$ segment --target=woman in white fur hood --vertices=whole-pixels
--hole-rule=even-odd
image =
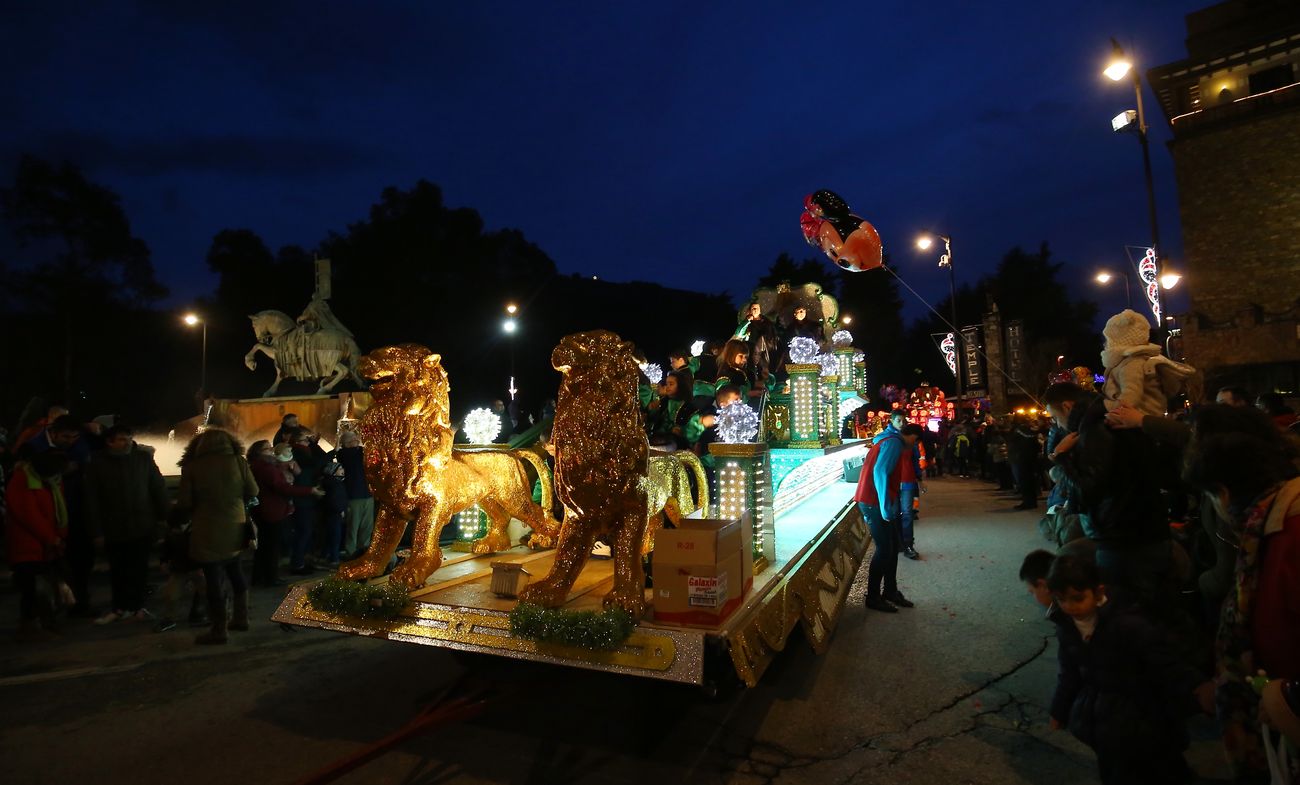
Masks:
[[[1112,410],[1122,403],[1154,416],[1165,416],[1170,398],[1187,390],[1196,370],[1191,366],[1175,362],[1164,357],[1159,346],[1150,342],[1150,324],[1144,316],[1129,308],[1109,318],[1103,330],[1106,345],[1100,355],[1106,372],[1103,393],[1107,410]]]

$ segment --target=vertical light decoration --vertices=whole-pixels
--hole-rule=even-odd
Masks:
[[[867,391],[867,380],[865,354],[861,352],[854,354],[854,362],[853,367],[855,390],[860,394],[865,395]]]
[[[775,538],[772,487],[767,444],[758,443],[726,443],[716,442],[708,446],[716,461],[715,490],[720,518],[748,519],[753,535],[754,575],[775,562]]]
[[[793,410],[790,422],[791,438],[789,446],[793,448],[820,448],[822,444],[820,438],[820,383],[821,365],[816,363],[788,363],[786,367],[790,381],[791,402]]]
[[[488,522],[486,513],[476,504],[454,515],[454,519],[457,529],[457,535],[451,546],[453,550],[466,552],[470,551],[474,541],[486,536]]]
[[[954,376],[957,374],[955,334],[949,331],[940,343],[940,349],[943,355],[946,364]]]
[[[820,434],[823,441],[828,444],[839,444],[839,422],[836,417],[837,407],[838,370],[839,366],[837,359],[832,353],[818,355],[818,361],[821,367],[819,402],[820,412],[819,416]]]
[[[1157,262],[1154,248],[1147,248],[1143,257],[1139,263],[1139,276],[1146,286],[1145,291],[1150,307],[1155,317],[1157,326],[1163,324],[1159,282],[1157,278]]]
[[[838,389],[845,392],[853,392],[856,388],[856,380],[854,370],[855,364],[854,359],[857,352],[852,346],[834,348],[832,353],[836,360],[837,364]]]

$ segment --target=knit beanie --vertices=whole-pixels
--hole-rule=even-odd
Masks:
[[[1126,309],[1110,318],[1106,323],[1103,332],[1107,348],[1135,346],[1141,346],[1149,343],[1151,326],[1145,316],[1130,309]]]

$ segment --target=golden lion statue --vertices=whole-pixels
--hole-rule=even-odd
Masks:
[[[552,366],[563,374],[558,396],[553,431],[555,454],[555,492],[566,511],[553,568],[545,578],[531,585],[520,594],[520,600],[550,607],[562,606],[586,562],[597,537],[602,535],[611,546],[614,560],[614,588],[604,599],[605,606],[620,606],[638,620],[646,611],[644,576],[641,553],[648,522],[647,477],[649,448],[637,395],[638,367],[632,356],[632,345],[609,331],[599,330],[565,336],[552,353]]]
[[[512,516],[532,527],[531,546],[550,547],[558,532],[558,524],[549,517],[551,501],[550,473],[540,455],[527,450],[453,451],[454,432],[449,421],[449,383],[439,355],[416,343],[381,348],[361,358],[357,370],[368,379],[373,402],[358,425],[364,439],[367,476],[377,505],[373,541],[364,555],[340,566],[337,575],[350,580],[382,575],[410,519],[416,519],[411,557],[393,570],[392,579],[412,589],[423,586],[442,561],[438,535],[454,514],[478,504],[489,517],[489,533],[473,545],[475,553],[489,553],[510,547],[506,528]],[[532,501],[532,485],[525,464],[531,464],[541,477],[543,493],[541,507]]]

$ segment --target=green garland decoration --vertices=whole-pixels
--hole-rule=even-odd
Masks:
[[[620,608],[611,608],[601,613],[545,608],[529,603],[520,603],[509,613],[510,629],[512,635],[546,644],[554,644],[600,651],[611,651],[619,648],[637,626],[630,614]]]
[[[396,616],[409,603],[409,594],[405,587],[393,581],[372,584],[360,583],[335,577],[330,577],[313,586],[308,592],[308,598],[312,606],[318,610],[352,617],[388,619]]]

